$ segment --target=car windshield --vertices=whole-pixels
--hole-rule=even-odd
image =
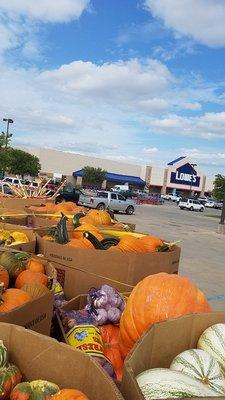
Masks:
[[[108,193],[106,192],[97,192],[97,197],[109,198],[108,197]]]

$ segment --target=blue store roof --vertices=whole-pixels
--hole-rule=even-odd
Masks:
[[[107,172],[106,175],[106,180],[109,181],[117,183],[125,184],[126,183],[137,185],[145,185],[145,181],[140,178],[141,177],[136,176],[132,176],[119,174],[111,173]],[[83,175],[83,171],[82,169],[74,172],[73,171],[73,176],[76,177],[82,177]]]
[[[173,165],[185,158],[186,158],[186,156],[182,156],[168,163],[167,165]]]

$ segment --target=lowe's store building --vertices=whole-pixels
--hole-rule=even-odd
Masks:
[[[164,194],[173,192],[177,192],[184,195],[190,193],[190,191],[194,192],[201,196],[211,193],[213,189],[214,176],[206,176],[194,161],[188,157],[182,156],[170,162],[163,168],[147,165],[148,166],[124,163],[107,159],[102,159],[68,152],[64,152],[50,149],[40,148],[29,149],[29,152],[39,157],[42,168],[42,175],[46,175],[50,177],[63,175],[67,177],[67,180],[80,186],[84,185],[83,178],[83,170],[84,166],[99,167],[107,171],[106,178],[102,185],[102,188],[109,188],[115,185],[122,185],[128,183],[131,188],[143,189],[146,187],[153,193],[159,193]]]

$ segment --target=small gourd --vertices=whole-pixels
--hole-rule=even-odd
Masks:
[[[10,400],[18,400],[27,399],[25,400],[34,399],[47,400],[49,397],[59,392],[59,387],[55,384],[51,382],[43,380],[34,380],[36,381],[28,382],[23,382],[16,385],[11,393],[10,398]]]
[[[2,340],[0,340],[0,368],[3,368],[8,362],[8,351],[4,344]]]

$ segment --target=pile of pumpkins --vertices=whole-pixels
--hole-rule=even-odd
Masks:
[[[48,277],[45,273],[45,267],[43,263],[36,258],[32,258],[26,253],[20,252],[16,253],[16,252],[5,251],[0,254],[0,313],[6,313],[40,296],[49,291],[48,286],[49,281]]]
[[[60,389],[56,384],[48,381],[42,380],[37,380],[29,382],[22,382],[22,374],[17,366],[9,362],[9,356],[7,348],[4,345],[3,341],[0,341],[0,367],[1,371],[0,392],[0,398],[13,400],[24,399],[28,400],[31,399],[54,400],[88,400],[85,394],[75,389]]]
[[[137,382],[145,399],[148,400],[152,399],[192,397],[219,397],[225,396],[225,324],[220,323],[207,328],[200,337],[197,344],[197,349],[193,349],[187,350],[176,356],[172,362],[169,368],[156,368],[147,370],[143,372],[136,377]]]
[[[64,244],[70,247],[103,250],[109,250],[125,252],[145,253],[149,252],[166,251],[170,249],[171,245],[165,242],[159,238],[151,235],[145,235],[141,233],[116,230],[116,222],[113,226],[113,230],[104,229],[104,226],[108,226],[113,221],[109,212],[100,210],[89,210],[87,214],[79,213],[74,215],[74,228],[68,236],[66,221],[66,216],[62,216],[56,228],[51,228],[47,234],[43,236],[43,239],[51,241],[55,241],[61,244]],[[121,228],[121,223],[117,223],[117,229]],[[58,233],[61,238],[57,237]]]

